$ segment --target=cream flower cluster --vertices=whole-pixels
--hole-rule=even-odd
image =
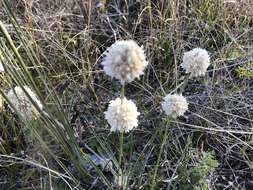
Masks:
[[[208,53],[205,49],[197,48],[195,48],[190,51],[184,53],[183,58],[183,62],[182,60],[181,67],[187,72],[185,73],[190,73],[190,76],[193,77],[197,77],[203,75],[205,75],[205,73],[210,64],[210,57]]]
[[[137,43],[132,40],[129,40],[125,41],[116,41],[113,45],[108,48],[104,54],[105,56],[103,61],[102,62],[103,67],[106,74],[110,76],[119,80],[120,80],[121,84],[125,84],[127,82],[132,82],[135,78],[139,78],[139,76],[143,74],[145,67],[149,64],[146,60],[143,48],[138,46]]]
[[[27,120],[31,120],[34,118],[36,119],[39,115],[39,113],[28,97],[25,93],[20,86],[16,86],[15,88],[10,90],[7,94],[7,97],[9,101],[10,101],[12,105],[19,113],[24,120],[29,121]],[[36,103],[38,107],[42,110],[43,107],[41,103],[38,99],[35,94],[28,86],[24,86],[25,91],[28,93],[32,100]]]
[[[164,101],[162,103],[162,107],[166,114],[167,115],[172,117],[175,118],[179,116],[182,116],[188,109],[188,104],[186,98],[181,95],[173,94],[169,94],[164,97]]]
[[[138,126],[138,121],[137,117],[141,114],[137,111],[137,108],[133,101],[129,100],[125,99],[127,98],[120,99],[122,98],[117,98],[114,100],[110,101],[108,108],[108,109],[105,113],[105,117],[111,127],[111,131],[128,132],[133,129],[133,128]]]

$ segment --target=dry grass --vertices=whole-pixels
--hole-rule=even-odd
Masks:
[[[184,93],[190,103],[190,111],[183,117],[171,124],[169,134],[159,167],[157,189],[182,189],[182,166],[186,166],[185,172],[197,165],[203,152],[212,151],[219,164],[214,173],[208,176],[210,189],[250,189],[253,185],[252,166],[253,84],[251,75],[240,77],[237,69],[253,62],[253,0],[220,1],[208,0],[173,0],[169,1],[141,0],[74,1],[68,0],[14,0],[9,3],[24,33],[29,39],[30,44],[41,64],[35,66],[27,60],[27,66],[48,106],[53,108],[52,95],[42,81],[47,81],[59,97],[69,121],[77,134],[77,141],[84,152],[108,156],[117,154],[117,139],[111,134],[103,116],[109,101],[119,95],[120,84],[104,75],[100,64],[102,52],[117,39],[133,39],[144,46],[150,64],[144,76],[138,81],[126,86],[126,94],[130,99],[134,99],[142,113],[139,127],[126,137],[124,149],[124,163],[126,168],[131,168],[129,184],[129,189],[149,189],[151,177],[163,134],[160,103],[161,97],[175,89],[182,81],[182,72],[179,66],[183,52],[196,47],[206,48],[211,53],[212,65],[205,77],[190,81]],[[2,155],[11,155],[23,159],[16,159],[1,156],[0,185],[5,189],[50,189],[50,185],[55,189],[70,189],[61,179],[62,170],[51,163],[43,149],[27,143],[26,136],[10,112],[0,117],[0,140],[5,151],[0,151]],[[48,135],[42,132],[44,140],[48,143],[54,154],[60,158],[79,182],[68,183],[77,185],[77,189],[106,189],[93,170],[89,172],[94,176],[93,182],[82,179],[66,156]],[[1,7],[0,16],[16,44],[20,45],[20,40],[5,11]],[[25,51],[27,47],[19,46],[19,50],[26,61]],[[33,160],[47,168],[41,168],[27,161]],[[37,70],[45,74],[42,79]],[[11,129],[7,126],[17,126]],[[111,174],[104,172],[110,178]]]

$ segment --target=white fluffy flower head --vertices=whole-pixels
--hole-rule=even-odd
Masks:
[[[205,74],[210,64],[210,57],[208,53],[205,49],[197,48],[195,48],[190,51],[184,53],[183,58],[183,62],[181,63],[181,67],[187,72],[185,73],[190,73],[190,76],[193,77],[197,77]]]
[[[108,107],[108,109],[105,113],[105,117],[111,127],[111,131],[128,132],[132,130],[133,128],[138,126],[138,121],[137,117],[141,114],[137,111],[137,108],[133,101],[129,100],[125,99],[127,98],[120,99],[122,98],[117,98],[114,100],[110,101],[110,103]]]
[[[164,102],[162,102],[162,107],[166,114],[166,115],[171,116],[174,118],[179,117],[177,116],[182,116],[188,109],[188,104],[186,98],[181,95],[173,94],[174,95],[169,94],[164,97]]]
[[[7,97],[8,99],[19,113],[24,120],[28,121],[33,119],[34,117],[35,119],[39,116],[39,112],[38,112],[35,107],[26,95],[22,88],[18,86],[17,86],[13,89],[15,90],[11,89],[7,94]],[[29,95],[36,104],[42,110],[43,107],[41,103],[38,99],[35,94],[28,86],[24,86],[24,88]]]
[[[117,41],[106,50],[104,59],[102,62],[103,67],[106,74],[110,76],[119,80],[120,80],[121,84],[123,84],[127,82],[132,82],[135,78],[139,78],[139,76],[143,74],[145,67],[149,64],[147,63],[143,48],[138,46],[137,43],[132,40],[128,40],[126,41]]]

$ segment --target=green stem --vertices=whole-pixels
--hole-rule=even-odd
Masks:
[[[190,78],[190,74],[187,74],[185,77],[185,78],[182,85],[179,90],[179,94],[182,94],[185,89],[186,85],[187,85]]]
[[[119,169],[121,166],[123,155],[123,148],[124,134],[122,131],[120,134],[120,138],[119,136],[120,140],[120,145],[119,160]]]
[[[154,173],[151,185],[151,188],[149,189],[154,190],[156,183],[156,178],[159,165],[163,151],[164,147],[168,137],[168,124],[170,123],[170,119],[168,117],[165,122],[165,131],[163,137],[162,144],[161,144],[157,160],[155,167]]]
[[[120,147],[119,148],[120,152],[119,157],[119,168],[121,167],[121,163],[123,155],[123,144],[124,132],[120,132],[120,138],[119,136],[120,140],[119,138],[120,145],[119,145]],[[120,97],[123,102],[123,98],[125,97],[125,85],[123,84],[121,88],[121,92]]]
[[[122,178],[122,185],[123,183],[123,169],[121,169],[122,162],[123,156],[123,148],[124,136],[124,132],[120,132],[119,137],[119,143],[120,141],[119,148],[119,167],[118,180],[121,176]],[[123,103],[123,100],[125,96],[125,85],[123,84],[121,88],[120,99],[121,97],[121,103]]]
[[[122,100],[125,96],[125,85],[123,84],[121,88],[120,97]]]

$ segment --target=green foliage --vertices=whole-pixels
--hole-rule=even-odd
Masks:
[[[103,111],[110,97],[116,96],[118,87],[116,82],[107,82],[101,71],[102,52],[117,39],[134,39],[146,49],[150,65],[142,79],[130,85],[126,89],[131,97],[135,99],[142,116],[140,118],[140,128],[124,137],[122,165],[127,176],[126,189],[147,189],[154,178],[154,189],[165,189],[168,184],[167,179],[175,172],[176,176],[170,185],[179,190],[208,190],[207,180],[217,166],[213,152],[202,152],[187,145],[185,137],[195,133],[194,126],[208,127],[208,131],[202,130],[197,132],[202,137],[197,139],[198,143],[204,142],[206,134],[218,125],[230,125],[233,130],[242,125],[246,133],[247,120],[251,121],[251,99],[243,100],[242,87],[246,93],[248,87],[235,84],[223,75],[217,75],[221,69],[225,72],[223,60],[234,59],[249,54],[244,50],[252,46],[251,33],[252,18],[246,2],[226,3],[222,0],[200,0],[164,1],[104,0],[88,2],[100,2],[102,14],[97,14],[96,8],[85,3],[85,12],[80,12],[80,6],[73,1],[62,0],[34,2],[29,5],[29,1],[17,0],[3,0],[0,4],[0,16],[7,28],[0,36],[1,59],[7,60],[5,65],[8,69],[8,76],[0,75],[0,95],[15,85],[29,85],[41,99],[48,114],[29,124],[22,123],[8,108],[0,117],[0,153],[4,155],[25,156],[29,157],[20,164],[14,160],[1,161],[0,175],[8,179],[7,189],[20,178],[22,188],[34,186],[49,188],[52,175],[52,189],[64,189],[68,186],[78,189],[103,189],[110,189],[114,182],[113,177],[99,167],[95,167],[96,163],[88,157],[89,153],[104,155],[111,160],[116,170],[119,166],[117,159],[118,150],[115,145],[118,145],[118,138],[114,137],[104,125]],[[167,138],[162,126],[159,108],[162,96],[181,83],[179,65],[184,51],[197,46],[209,49],[212,58],[214,73],[213,84],[205,83],[206,91],[197,91],[203,85],[193,80],[186,94],[192,100],[190,113],[175,126],[175,120],[170,124]],[[235,71],[240,78],[253,78],[253,62],[238,67]],[[214,129],[209,148],[219,149],[219,138]],[[222,143],[228,147],[230,142],[234,144],[238,141],[222,135]],[[228,90],[222,86],[225,80],[234,88]],[[80,139],[76,141],[74,128],[81,132]],[[33,24],[28,27],[26,21],[34,16]],[[86,171],[86,165],[94,167],[96,171]],[[185,131],[187,121],[193,126]],[[34,160],[34,164],[24,165],[26,161]],[[215,81],[217,76],[222,78],[221,84]],[[77,95],[83,96],[81,100],[76,100]],[[78,119],[70,121],[74,114]],[[30,156],[40,152],[35,158]],[[216,88],[223,92],[217,93]],[[193,98],[198,96],[198,102]],[[241,103],[246,103],[244,109]],[[156,166],[157,172],[153,172]],[[69,5],[63,3],[68,1]],[[42,181],[46,181],[44,186]]]
[[[187,157],[186,163],[183,164],[180,166],[178,171],[179,177],[178,179],[179,189],[186,190],[208,190],[208,184],[206,180],[206,178],[214,172],[216,167],[217,167],[217,161],[214,157],[214,153],[212,152],[208,152],[200,153],[196,150],[192,150],[193,152],[193,157],[196,157],[197,160],[194,166],[190,167],[188,166],[192,164],[187,163],[188,162],[193,162],[192,158],[191,157]]]
[[[251,78],[252,80],[253,76],[253,69],[252,71],[253,66],[253,62],[251,62],[243,66],[239,66],[236,70],[236,72],[239,78]]]

